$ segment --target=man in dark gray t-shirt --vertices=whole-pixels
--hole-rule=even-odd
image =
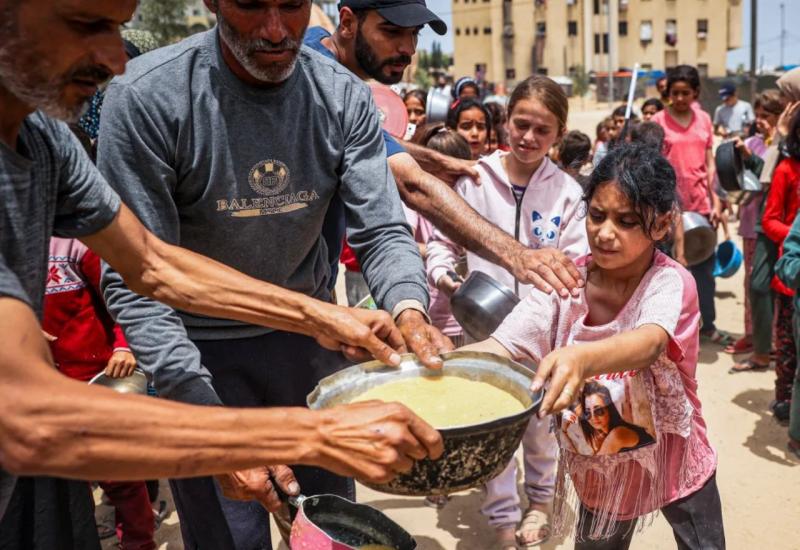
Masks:
[[[441,454],[441,437],[429,426],[403,407],[383,404],[347,406],[329,410],[194,407],[164,400],[119,394],[74,381],[57,373],[38,322],[47,269],[48,238],[52,235],[80,238],[120,273],[128,285],[142,295],[159,298],[172,307],[200,315],[224,317],[317,337],[319,343],[331,349],[364,349],[389,364],[399,364],[402,335],[385,312],[352,311],[265,283],[164,241],[147,231],[94,167],[65,124],[50,117],[74,120],[103,81],[123,72],[126,59],[118,29],[135,10],[136,0],[25,0],[0,0],[0,295],[0,388],[0,547],[33,550],[69,547],[98,548],[87,483],[28,477],[15,487],[14,475],[123,480],[219,474],[245,468],[269,466],[271,478],[293,495],[299,490],[290,471],[280,464],[307,464],[382,483],[410,467],[413,460]],[[266,507],[280,506],[270,483],[260,483],[252,491]],[[329,431],[344,430],[352,436],[346,440],[330,437]],[[69,482],[75,490],[60,490]]]
[[[377,306],[392,313],[409,347],[431,366],[441,364],[436,353],[449,344],[426,320],[427,286],[422,261],[404,216],[397,188],[389,169],[379,120],[368,86],[340,64],[301,45],[309,2],[286,3],[279,9],[264,1],[246,5],[220,0],[217,9],[217,28],[132,60],[123,76],[114,80],[106,91],[99,135],[98,167],[147,227],[162,238],[208,256],[259,279],[324,300],[330,299],[330,265],[322,228],[329,205],[337,197],[345,207],[348,242],[357,255]],[[227,320],[190,315],[133,294],[109,271],[103,279],[108,309],[123,329],[140,366],[152,375],[159,396],[200,404],[246,406],[303,405],[318,381],[346,365],[344,356],[322,349],[312,339]],[[220,498],[212,478],[172,481],[185,547],[256,549],[269,537],[269,518],[257,507]],[[299,468],[296,473],[304,493],[332,493],[354,498],[352,483],[326,472]]]

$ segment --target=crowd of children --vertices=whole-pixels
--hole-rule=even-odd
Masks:
[[[731,367],[731,373],[766,370],[775,361],[776,387],[772,409],[777,420],[789,421],[789,448],[800,457],[800,408],[797,364],[800,318],[796,313],[800,271],[800,70],[791,72],[754,99],[753,119],[742,118],[742,128],[731,130],[727,111],[748,112],[725,85],[725,103],[712,120],[699,104],[700,78],[696,68],[684,65],[670,69],[658,86],[660,98],[648,98],[630,113],[623,104],[597,125],[595,139],[567,127],[569,104],[562,88],[546,76],[532,76],[516,86],[506,104],[482,101],[478,82],[462,77],[452,88],[452,102],[443,123],[426,121],[426,93],[410,90],[403,99],[414,130],[412,142],[451,157],[474,161],[478,180],[462,177],[453,188],[478,213],[528,247],[558,249],[574,262],[585,285],[578,295],[567,298],[545,294],[517,280],[508,270],[460,247],[416,212],[405,211],[427,269],[431,322],[459,347],[490,352],[538,367],[533,390],[548,387],[539,415],[531,420],[522,440],[525,507],[518,492],[516,459],[486,485],[482,511],[503,550],[537,547],[564,526],[567,506],[573,506],[577,520],[576,549],[628,548],[637,525],[660,510],[672,527],[679,548],[725,548],[720,498],[716,483],[717,456],[708,439],[695,377],[700,341],[722,345],[729,354],[752,354]],[[53,240],[44,323],[59,369],[84,381],[99,373],[124,377],[132,373],[136,361],[104,308],[98,291],[99,259],[78,241]],[[744,250],[745,334],[737,340],[715,326],[715,257],[687,266],[681,227],[681,212],[700,213],[714,226],[725,223],[730,211],[716,184],[714,150],[720,139],[733,139],[745,165],[765,186],[735,206]],[[455,320],[448,301],[465,274],[481,270],[513,291],[521,302],[489,340],[474,342]],[[116,529],[123,548],[153,548],[153,513],[145,482],[109,483],[101,484],[117,508]],[[349,305],[359,305],[369,296],[354,255],[344,247]],[[437,508],[447,506],[447,496],[431,496],[425,502]]]
[[[660,98],[647,98],[627,116],[623,104],[597,125],[595,139],[566,127],[568,103],[561,89],[546,77],[531,77],[518,85],[506,104],[480,101],[480,87],[468,77],[457,81],[446,123],[431,125],[419,118],[414,142],[475,161],[480,181],[462,178],[454,189],[479,213],[530,247],[556,247],[575,260],[588,284],[579,297],[565,301],[521,285],[506,270],[460,248],[434,227],[412,223],[425,256],[434,307],[445,315],[431,315],[435,324],[470,347],[538,364],[537,384],[549,383],[551,399],[543,409],[561,414],[532,421],[522,441],[527,509],[522,509],[516,487],[516,461],[487,485],[483,510],[503,549],[536,547],[561,526],[565,503],[578,503],[576,548],[627,548],[638,519],[660,509],[672,526],[679,548],[725,548],[719,493],[715,481],[717,456],[707,440],[695,376],[700,341],[718,344],[729,354],[752,354],[732,366],[731,373],[765,370],[775,361],[776,389],[772,410],[779,421],[790,420],[789,448],[800,456],[800,404],[792,398],[800,386],[796,366],[800,327],[795,291],[800,285],[800,223],[795,216],[800,203],[800,70],[792,71],[754,99],[752,114],[727,83],[719,91],[722,102],[713,118],[700,106],[700,75],[694,66],[672,67],[656,84]],[[736,216],[743,245],[745,279],[744,335],[737,339],[715,326],[715,256],[687,266],[680,213],[698,212],[728,240],[727,218]],[[447,308],[447,299],[461,285],[454,273],[466,258],[466,271],[483,271],[514,291],[523,301],[489,340],[475,344],[460,329]],[[730,203],[717,182],[714,151],[722,140],[733,140],[747,170],[762,181],[763,189]],[[410,92],[405,98],[410,120],[424,103],[421,94]]]

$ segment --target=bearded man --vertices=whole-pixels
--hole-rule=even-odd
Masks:
[[[270,283],[322,300],[330,299],[331,277],[328,247],[320,231],[333,198],[340,200],[346,215],[348,241],[357,254],[376,304],[392,314],[409,348],[431,367],[442,365],[438,353],[453,347],[426,319],[427,289],[421,258],[405,221],[395,183],[387,165],[380,126],[369,88],[339,64],[301,46],[309,18],[311,0],[208,0],[207,6],[217,14],[217,28],[134,59],[106,91],[99,136],[98,166],[147,227],[166,241],[176,243]],[[161,397],[205,405],[250,406],[301,405],[319,380],[345,365],[344,356],[324,349],[308,337],[237,322],[188,314],[135,295],[111,271],[104,282],[108,308],[122,327],[140,365],[150,373]],[[269,539],[268,514],[256,503],[227,499],[211,477],[171,482],[186,548],[262,549]],[[299,485],[306,494],[334,493],[354,499],[353,482],[317,468],[296,468]],[[235,489],[240,480],[258,478],[270,486],[266,468],[231,476],[232,496],[254,496]]]
[[[133,290],[182,310],[208,316],[220,316],[312,336],[331,350],[363,348],[390,364],[401,361],[390,345],[399,348],[403,338],[387,313],[350,310],[269,284],[164,241],[147,231],[102,177],[62,120],[75,122],[96,90],[112,75],[124,72],[126,59],[119,28],[132,17],[136,0],[0,0],[0,330],[4,343],[0,350],[0,545],[5,550],[99,549],[88,482],[49,478],[129,480],[215,474],[269,465],[271,475],[289,494],[298,491],[292,472],[279,464],[308,464],[381,483],[410,468],[414,459],[441,455],[441,437],[429,426],[399,405],[363,404],[327,410],[200,407],[140,396],[124,395],[69,379],[56,371],[39,322],[47,272],[48,243],[51,236],[78,238],[116,269]],[[267,506],[280,505],[269,483],[254,475],[256,496]]]
[[[480,215],[446,184],[464,175],[477,178],[477,174],[467,161],[456,159],[410,142],[398,143],[385,133],[388,162],[398,186],[401,197],[408,207],[418,212],[459,245],[505,268],[522,282],[533,285],[545,292],[558,291],[562,296],[577,295],[583,283],[574,265],[561,251],[552,248],[534,249],[526,247]],[[439,35],[446,33],[446,24],[426,7],[424,0],[342,0],[339,4],[339,25],[332,35],[322,27],[312,27],[305,35],[304,41],[307,46],[340,63],[364,80],[373,79],[384,84],[399,83],[415,52],[419,34],[426,24]],[[344,231],[344,221],[335,204],[329,211],[324,231],[330,250],[337,251],[332,243],[341,242]]]

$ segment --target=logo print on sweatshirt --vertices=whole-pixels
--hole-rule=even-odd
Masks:
[[[248,178],[251,188],[258,193],[265,196],[274,196],[285,190],[290,181],[290,172],[287,166],[282,162],[278,160],[271,159],[257,163],[250,171]]]
[[[560,231],[561,216],[556,216],[546,220],[538,211],[533,211],[532,216],[532,229],[531,229],[534,248],[556,247]]]

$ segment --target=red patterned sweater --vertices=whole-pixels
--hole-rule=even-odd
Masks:
[[[43,330],[56,338],[50,345],[57,366],[64,374],[80,380],[87,381],[104,369],[113,352],[121,349],[128,350],[128,345],[119,326],[114,323],[106,309],[99,286],[100,276],[100,258],[77,239],[54,238],[50,242],[49,268],[44,301]]]

